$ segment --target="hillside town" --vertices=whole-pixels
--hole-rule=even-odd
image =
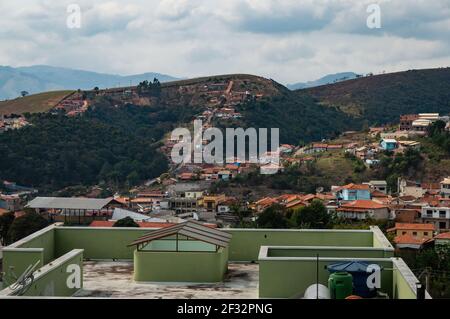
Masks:
[[[319,201],[326,207],[327,213],[349,224],[371,223],[383,221],[392,226],[384,229],[398,249],[420,249],[437,241],[450,241],[450,176],[445,176],[433,181],[412,181],[402,177],[398,178],[396,189],[389,188],[386,180],[369,180],[365,182],[334,185],[329,189],[319,188],[316,193],[297,193],[287,192],[280,195],[245,198],[231,194],[213,192],[210,187],[218,182],[226,183],[264,167],[265,163],[250,163],[236,158],[230,163],[221,165],[205,164],[185,164],[173,166],[168,173],[124,193],[101,199],[103,204],[93,211],[80,199],[81,206],[76,210],[70,208],[71,198],[51,198],[38,196],[38,190],[16,185],[12,182],[4,182],[0,197],[1,214],[11,211],[18,216],[28,209],[34,209],[51,221],[104,227],[111,226],[119,219],[130,217],[141,227],[151,227],[160,223],[162,227],[190,220],[195,220],[221,227],[235,227],[245,221],[251,223],[257,221],[260,214],[275,205],[282,207],[285,213],[295,211]],[[438,120],[445,122],[448,130],[449,117],[436,114],[401,115],[399,125],[369,128],[365,140],[351,138],[359,132],[344,132],[337,141],[321,141],[302,146],[282,144],[277,151],[281,159],[277,168],[281,173],[287,167],[315,161],[322,153],[338,154],[350,154],[364,162],[367,167],[378,166],[378,154],[385,152],[400,154],[409,149],[420,150],[420,142],[414,140],[428,133],[426,127]],[[235,114],[229,105],[222,108],[212,107],[197,117],[205,121],[204,126],[208,127],[213,117],[223,118],[223,114]],[[162,149],[168,156],[176,140],[167,139]],[[230,94],[233,83],[216,85],[213,90],[224,89]],[[89,197],[98,197],[98,192],[94,192]],[[54,207],[54,202],[60,203]],[[245,216],[239,213],[245,211]]]

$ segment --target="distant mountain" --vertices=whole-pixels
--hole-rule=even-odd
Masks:
[[[125,76],[92,72],[88,71],[42,65],[35,65],[37,66],[19,67],[15,68],[6,66],[0,66],[0,100],[15,98],[19,96],[21,91],[26,91],[31,94],[54,90],[75,89],[91,89],[97,86],[100,88],[108,88],[118,86],[124,86],[135,85],[144,80],[152,80],[155,78],[162,82],[177,80],[177,78],[168,75],[152,72],[134,75]]]
[[[323,77],[317,80],[313,81],[294,83],[296,84],[288,84],[287,86],[290,90],[294,90],[308,88],[315,87],[323,85],[335,83],[351,79],[357,78],[358,76],[359,75],[353,72],[341,72],[343,73],[330,74]]]

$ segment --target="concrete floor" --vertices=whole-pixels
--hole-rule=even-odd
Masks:
[[[180,299],[194,299],[198,298],[215,299],[227,299],[240,298],[245,299],[258,298],[258,291],[259,269],[258,264],[229,264],[229,269],[224,282],[212,284],[170,283],[137,283],[132,280],[133,266],[133,262],[88,261],[84,263],[83,274],[83,289],[74,296],[79,297],[141,298],[146,299],[161,299],[165,298]]]

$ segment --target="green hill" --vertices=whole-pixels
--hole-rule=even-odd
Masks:
[[[313,88],[295,91],[298,97],[311,96],[322,105],[334,108],[357,118],[365,119],[371,124],[380,124],[398,121],[401,114],[426,112],[438,112],[444,114],[450,113],[450,68],[414,70],[378,75],[368,76]]]

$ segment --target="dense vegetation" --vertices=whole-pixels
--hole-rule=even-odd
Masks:
[[[139,224],[136,223],[134,219],[128,216],[124,218],[116,221],[113,225],[113,227],[139,227]]]
[[[439,147],[445,152],[450,155],[450,132],[445,130],[446,123],[442,121],[436,121],[436,122],[432,124],[429,128],[429,138],[431,142],[435,145]]]
[[[25,214],[19,217],[15,218],[14,213],[10,212],[0,216],[0,242],[5,246],[17,241],[47,226],[48,225],[48,221],[40,215],[32,211],[27,211]]]
[[[437,69],[413,70],[402,72],[370,76],[309,89],[295,91],[300,96],[313,96],[320,103],[337,109],[357,117],[366,119],[371,124],[393,123],[398,122],[400,114],[408,114],[430,112],[439,112],[443,114],[448,114],[450,110],[450,68],[440,68]]]
[[[9,131],[0,135],[0,150],[3,155],[0,161],[0,178],[14,181],[20,184],[36,187],[43,193],[75,185],[93,185],[104,183],[117,188],[134,185],[143,180],[158,176],[167,169],[167,159],[156,150],[159,146],[158,140],[178,122],[189,121],[194,111],[188,108],[164,107],[143,107],[131,105],[113,108],[108,100],[101,100],[82,116],[76,117],[69,117],[62,115],[42,114],[28,115],[32,125],[19,130]]]
[[[280,94],[264,100],[256,101],[251,100],[241,105],[238,109],[244,116],[245,126],[259,128],[279,128],[280,136],[280,142],[298,145],[300,143],[314,141],[319,141],[325,138],[332,138],[349,129],[357,129],[361,128],[362,122],[354,119],[346,114],[333,108],[327,108],[319,105],[311,98],[307,96],[295,96],[295,93],[282,90]]]

